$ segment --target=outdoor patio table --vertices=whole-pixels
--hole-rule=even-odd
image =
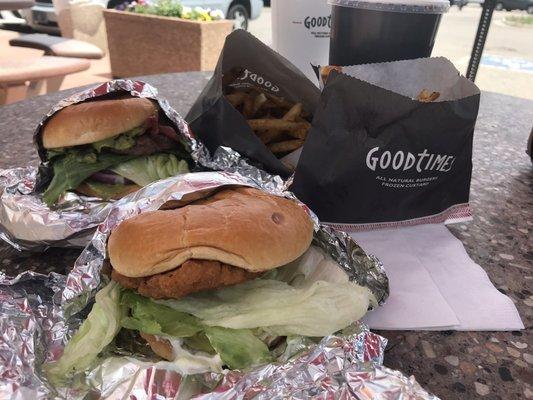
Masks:
[[[491,93],[483,93],[474,142],[474,165],[471,199],[475,221],[450,227],[453,234],[461,240],[472,258],[485,269],[495,286],[515,302],[526,328],[523,332],[400,332],[384,331],[378,332],[390,340],[385,359],[385,365],[415,376],[424,387],[443,399],[471,399],[481,397],[489,399],[516,399],[533,398],[533,336],[531,329],[533,322],[533,295],[531,288],[533,281],[533,192],[533,166],[525,152],[526,144],[533,122],[533,101]],[[32,134],[38,122],[54,103],[80,89],[73,89],[34,98],[0,108],[0,168],[19,167],[37,163],[38,158],[32,143]],[[1,242],[0,247],[0,268],[10,276],[26,270],[66,272],[78,254],[78,250],[51,249],[44,254],[20,255]],[[180,114],[184,116],[210,77],[208,73],[184,73],[150,76],[143,79],[158,88]]]

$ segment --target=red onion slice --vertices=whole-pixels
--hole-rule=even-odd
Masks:
[[[106,171],[101,171],[91,175],[90,179],[103,183],[108,184],[114,185],[118,184],[127,185],[133,182],[109,170],[104,170]]]
[[[176,131],[172,127],[164,125],[160,125],[159,128],[159,134],[160,134],[174,141],[179,143],[179,139],[178,139]]]

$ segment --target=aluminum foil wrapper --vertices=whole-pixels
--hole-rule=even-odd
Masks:
[[[52,210],[44,204],[39,196],[32,193],[36,182],[37,169],[30,167],[4,170],[0,170],[0,237],[19,251],[42,251],[48,247],[84,247],[90,241],[95,227],[104,220],[110,209],[112,203],[77,195],[71,191],[64,197],[56,209]],[[47,120],[54,114],[67,106],[95,98],[126,92],[132,96],[152,99],[158,102],[160,108],[173,124],[181,141],[189,151],[194,162],[200,166],[214,165],[205,146],[195,140],[186,122],[169,104],[165,99],[159,97],[156,89],[145,82],[127,80],[114,80],[73,95],[56,104],[44,117],[37,127],[35,134],[35,142],[39,143],[40,132]],[[44,156],[43,150],[37,146],[42,160]]]
[[[390,400],[425,399],[438,400],[437,397],[425,391],[412,377],[408,378],[400,372],[383,366],[383,361],[386,339],[369,331],[363,324],[357,324],[352,328],[353,333],[340,336],[333,335],[323,338],[319,344],[311,347],[297,358],[286,363],[269,365],[245,374],[230,372],[223,377],[213,392],[193,396],[198,400],[213,400],[254,399],[258,400],[279,399],[324,399]],[[218,378],[213,375],[212,380]]]
[[[73,193],[68,193],[65,200],[69,202],[67,207],[64,202],[62,209],[52,210],[42,202],[39,196],[32,193],[35,185],[37,169],[32,167],[0,170],[0,238],[18,250],[44,251],[48,246],[61,247],[84,247],[90,240],[93,235],[93,229],[107,216],[112,203],[81,197]]]
[[[227,162],[227,169],[247,171],[248,175],[231,172],[203,172],[183,175],[154,183],[125,198],[113,203],[105,221],[99,225],[91,241],[81,254],[67,278],[53,273],[48,276],[27,272],[15,278],[0,275],[0,398],[40,399],[49,398],[71,398],[190,399],[294,398],[341,399],[385,398],[390,399],[434,399],[412,379],[382,366],[386,339],[370,332],[366,326],[358,323],[341,335],[326,337],[318,345],[308,342],[299,344],[302,353],[294,359],[285,360],[246,372],[230,371],[223,374],[210,373],[185,377],[143,358],[129,347],[117,348],[86,374],[82,387],[57,390],[48,383],[42,369],[44,363],[55,360],[62,354],[62,349],[83,321],[96,292],[107,278],[102,274],[108,235],[120,222],[137,214],[167,206],[179,207],[227,186],[242,186],[255,187],[276,195],[294,198],[280,178],[269,175],[246,164],[231,150],[221,149],[211,161],[219,163]],[[321,225],[314,215],[306,208],[315,223],[314,244],[325,250],[354,281],[370,289],[381,305],[389,295],[388,280],[381,264],[375,257],[369,256],[348,236]]]

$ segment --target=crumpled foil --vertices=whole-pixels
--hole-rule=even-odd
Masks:
[[[310,348],[295,359],[283,364],[265,366],[246,374],[231,372],[225,375],[213,392],[194,396],[194,400],[215,400],[248,399],[264,400],[275,399],[330,399],[385,400],[424,399],[439,400],[436,396],[429,394],[412,377],[408,378],[401,373],[383,366],[384,351],[387,343],[386,339],[369,331],[364,324],[355,324],[352,334],[339,336],[333,335],[323,338],[319,344]]]
[[[52,210],[40,200],[39,196],[32,194],[38,169],[31,167],[4,170],[0,170],[0,238],[19,251],[27,250],[36,251],[41,251],[50,246],[59,247],[84,247],[90,240],[93,234],[93,229],[107,216],[112,203],[81,197],[69,192],[66,196],[69,205],[59,210]]]
[[[212,160],[227,161],[229,169],[246,169],[249,175],[232,172],[203,172],[183,175],[154,183],[129,196],[114,203],[105,221],[99,225],[89,245],[85,248],[67,277],[56,274],[45,276],[31,271],[14,278],[0,275],[0,398],[35,399],[55,398],[164,399],[269,399],[273,398],[360,399],[436,399],[421,388],[413,379],[382,366],[386,339],[372,333],[363,324],[355,324],[350,332],[324,338],[318,345],[306,344],[298,358],[244,372],[231,371],[221,374],[212,373],[183,377],[124,348],[117,348],[117,352],[105,358],[87,374],[82,387],[57,389],[48,383],[42,369],[43,363],[55,360],[62,354],[62,349],[80,325],[97,290],[103,285],[106,278],[101,273],[105,258],[107,237],[114,227],[124,220],[140,213],[168,206],[181,206],[227,186],[246,186],[259,188],[276,195],[293,198],[280,178],[271,176],[248,165],[227,149],[222,149]],[[388,296],[388,280],[381,264],[375,257],[369,256],[348,236],[321,225],[313,214],[306,209],[315,222],[314,244],[325,250],[354,281],[370,289],[381,305]]]
[[[104,220],[111,207],[112,203],[82,196],[69,192],[55,210],[51,210],[43,203],[38,195],[32,194],[36,179],[37,169],[31,167],[0,170],[0,238],[20,251],[42,251],[49,247],[76,247],[83,248],[89,241],[96,226]],[[203,167],[212,162],[206,148],[195,140],[186,122],[170,105],[166,100],[159,97],[156,89],[148,84],[140,81],[124,80],[113,80],[73,95],[57,103],[44,117],[38,125],[35,134],[35,142],[38,143],[42,128],[51,116],[67,106],[91,99],[121,92],[128,92],[131,96],[149,98],[157,101],[160,108],[173,124],[181,141],[189,151],[194,162]],[[42,149],[37,148],[42,159],[44,155]]]

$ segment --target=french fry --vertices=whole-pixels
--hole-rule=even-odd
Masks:
[[[280,137],[283,133],[282,131],[273,129],[269,129],[271,130],[256,132],[256,133],[264,144],[268,144],[272,142],[276,141],[276,139]]]
[[[253,117],[254,103],[254,98],[249,95],[248,95],[244,98],[244,102],[243,115],[247,118],[251,118]]]
[[[247,121],[253,131],[264,131],[272,129],[277,130],[283,131],[288,130],[296,130],[302,127],[303,123],[299,123],[277,119],[250,119]]]
[[[311,125],[305,118],[310,115],[303,110],[303,103],[293,103],[288,101],[283,98],[251,88],[247,90],[236,92],[226,96],[232,105],[238,109],[246,119],[250,127],[263,143],[269,147],[273,153],[279,154],[289,152],[302,146],[306,138]]]
[[[277,106],[282,108],[289,109],[294,105],[283,98],[270,94],[266,94],[266,95],[270,101],[271,100]]]
[[[440,93],[438,92],[429,92],[429,90],[425,89],[423,89],[416,98],[418,101],[426,103],[432,102],[436,100],[440,97]]]
[[[322,83],[324,83],[325,84],[330,73],[334,70],[342,73],[343,69],[341,66],[325,66],[320,68],[320,72]]]
[[[304,110],[303,109],[300,117],[305,120],[309,119],[313,116],[310,113]]]
[[[300,127],[298,129],[292,130],[287,131],[288,134],[293,137],[298,139],[305,140],[307,136],[308,132],[310,128],[310,124],[306,123],[308,124],[301,123]]]
[[[311,128],[311,123],[309,123],[309,122],[305,120],[302,120],[297,122],[301,123],[300,124],[308,130]]]
[[[282,119],[286,121],[290,121],[294,122],[298,116],[302,113],[302,104],[300,103],[296,103],[283,117]]]
[[[245,97],[247,96],[246,93],[242,92],[237,92],[227,95],[226,96],[226,97],[231,104],[236,108],[241,105],[244,101]]]
[[[297,139],[295,140],[291,140],[275,143],[273,143],[268,146],[270,150],[274,153],[284,153],[295,150],[299,148],[303,145],[304,141],[302,140]]]
[[[300,116],[302,109],[301,103],[298,103],[283,117],[283,119],[290,118],[299,123],[301,125],[296,129],[288,130],[289,135],[295,138],[305,140],[308,132],[311,126],[311,124]],[[298,115],[295,111],[299,111]],[[297,108],[298,104],[301,106]]]
[[[255,97],[253,107],[253,116],[256,116],[259,111],[260,111],[262,107],[268,100],[264,93],[260,93]]]
[[[267,95],[267,102],[263,105],[263,109],[267,110],[276,109],[280,107],[274,102],[270,99],[269,99]]]

